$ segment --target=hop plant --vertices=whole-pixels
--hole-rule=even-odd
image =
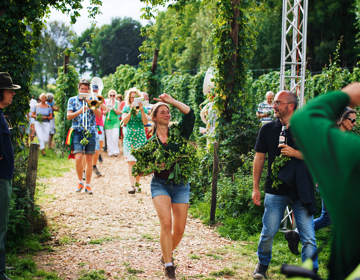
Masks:
[[[88,138],[91,138],[92,136],[91,132],[89,130],[85,129],[84,130],[83,135],[84,135],[83,139],[80,142],[80,144],[86,146],[89,142]]]
[[[278,178],[278,173],[285,164],[287,162],[291,160],[291,157],[288,157],[280,155],[280,156],[275,157],[275,159],[271,166],[271,178],[273,179],[272,188],[274,188],[278,189],[278,187],[282,182],[282,180]]]
[[[39,113],[38,115],[37,113],[36,119],[38,122],[42,124],[43,122],[43,115]]]
[[[198,168],[198,159],[196,155],[196,147],[190,144],[189,141],[180,135],[180,127],[176,125],[172,125],[169,130],[169,135],[167,143],[177,143],[178,150],[174,151],[166,151],[156,136],[145,144],[145,145],[137,149],[133,149],[131,153],[137,160],[136,164],[133,166],[132,173],[134,177],[140,174],[148,175],[154,172],[159,172],[163,170],[171,170],[167,183],[179,183],[182,181],[187,182],[192,174]]]

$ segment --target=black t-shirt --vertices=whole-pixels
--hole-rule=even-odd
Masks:
[[[277,189],[271,187],[273,181],[270,176],[271,170],[271,165],[275,159],[275,157],[280,155],[281,148],[278,148],[279,142],[279,137],[282,127],[281,123],[278,119],[263,125],[260,130],[258,136],[255,146],[254,151],[262,153],[268,153],[268,172],[266,177],[265,190],[266,193],[280,195],[289,195],[289,186],[284,183],[280,184]],[[293,148],[295,143],[290,131],[290,127],[286,130],[287,136],[287,145]]]

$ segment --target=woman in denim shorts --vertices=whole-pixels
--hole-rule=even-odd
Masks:
[[[176,184],[166,184],[170,173],[174,170],[169,170],[165,170],[154,174],[151,183],[151,193],[154,205],[156,209],[161,225],[160,241],[162,252],[161,262],[165,264],[165,279],[175,279],[175,267],[172,261],[172,252],[181,241],[185,228],[187,217],[190,189],[189,182],[183,182]],[[182,119],[178,125],[180,129],[182,137],[189,139],[194,127],[195,117],[193,110],[188,106],[176,100],[167,94],[163,93],[155,100],[160,102],[153,106],[151,113],[151,118],[154,123],[154,136],[148,141],[153,141],[156,137],[166,151],[178,151],[180,146],[176,143],[167,143],[168,137],[170,119],[171,117],[169,104],[172,105],[183,113]]]

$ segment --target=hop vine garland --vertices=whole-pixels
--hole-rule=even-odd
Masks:
[[[143,146],[137,149],[133,149],[131,153],[137,160],[136,164],[133,166],[132,173],[134,177],[141,174],[145,176],[154,172],[173,169],[170,174],[166,183],[179,183],[182,181],[187,182],[192,174],[198,168],[198,160],[196,154],[196,147],[190,144],[188,140],[180,135],[181,130],[179,126],[173,124],[169,130],[169,134],[167,143],[177,143],[179,148],[178,151],[166,151],[163,147],[157,136]]]
[[[291,160],[291,157],[288,157],[280,155],[280,156],[275,157],[275,159],[271,166],[271,178],[273,179],[272,188],[274,188],[278,189],[278,186],[283,183],[281,179],[278,178],[278,173],[285,164],[287,162]]]

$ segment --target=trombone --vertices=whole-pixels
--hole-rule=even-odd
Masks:
[[[98,100],[96,99],[94,93],[93,89],[92,91],[92,98],[91,100],[87,100],[88,105],[91,110],[93,110],[98,109],[103,102],[104,102],[104,98],[101,96],[96,97],[100,100]]]

